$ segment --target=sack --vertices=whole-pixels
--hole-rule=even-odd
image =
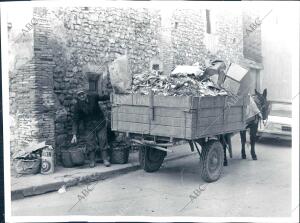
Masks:
[[[63,150],[61,151],[62,159],[62,163],[64,167],[69,168],[73,167],[74,165],[72,161],[71,155],[69,151],[67,150]]]
[[[111,84],[113,88],[115,93],[124,93],[131,88],[132,77],[129,71],[128,60],[127,56],[126,55],[122,55],[124,56],[121,56],[112,62],[112,63],[109,67],[109,69]]]
[[[39,171],[40,173],[41,159],[42,158],[37,158],[32,160],[20,159],[14,159],[13,162],[14,167],[16,172],[19,174],[37,174]]]
[[[61,150],[62,158],[62,162],[64,167],[71,168],[71,167],[84,165],[85,161],[85,156],[86,150],[85,146],[81,143],[76,144],[78,145],[70,145],[66,148],[68,149]]]
[[[74,148],[69,150],[71,157],[72,162],[74,165],[78,165],[79,166],[84,164],[85,162],[84,148]]]
[[[247,121],[248,119],[248,122],[251,118],[260,113],[260,111],[257,106],[255,102],[252,97],[251,95],[250,97],[250,101],[246,108],[246,113],[245,117]]]

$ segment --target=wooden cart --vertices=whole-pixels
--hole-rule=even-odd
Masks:
[[[203,97],[181,96],[158,96],[151,93],[150,95],[132,94],[114,94],[111,96],[112,108],[111,126],[113,131],[124,132],[130,139],[132,143],[140,145],[139,156],[140,165],[146,172],[153,172],[159,169],[167,153],[173,151],[168,148],[183,140],[188,142],[193,152],[196,147],[201,159],[202,171],[202,178],[208,182],[216,181],[220,176],[223,167],[224,155],[222,144],[220,142],[220,137],[222,134],[236,132],[245,128],[245,119],[244,115],[248,98],[234,98],[230,96],[207,96]],[[201,147],[201,153],[197,144],[197,142]]]

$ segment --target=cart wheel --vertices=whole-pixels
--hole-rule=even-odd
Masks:
[[[142,146],[139,151],[139,161],[142,168],[147,172],[154,172],[158,170],[163,162],[164,159],[167,153],[164,151],[160,150],[147,146]]]
[[[215,140],[211,140],[209,141],[203,145],[201,155],[201,159],[202,171],[201,176],[202,174],[202,179],[207,182],[212,182],[218,180],[221,174],[222,168],[223,170],[224,154],[222,145],[219,141]]]

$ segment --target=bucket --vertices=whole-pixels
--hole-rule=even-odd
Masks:
[[[124,164],[128,162],[129,154],[129,146],[125,145],[127,146],[120,146],[116,147],[111,150],[111,163],[116,164]]]
[[[46,146],[42,151],[42,155],[41,172],[43,174],[49,174],[54,173],[54,167],[55,163],[54,150],[51,146]]]
[[[61,150],[62,160],[63,166],[69,168],[76,166],[84,165],[85,161],[85,145],[78,144],[76,145],[68,145],[65,150]]]
[[[62,158],[62,162],[64,167],[69,168],[73,167],[74,165],[72,161],[71,155],[69,151],[67,150],[62,150],[61,152]]]
[[[85,158],[84,151],[83,153],[84,148],[78,147],[77,148],[73,148],[68,150],[70,152],[70,156],[73,164],[76,165],[83,165],[85,162]]]

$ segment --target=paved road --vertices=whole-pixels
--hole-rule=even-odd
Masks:
[[[250,150],[247,151],[248,160],[240,160],[240,147],[239,140],[236,135],[233,140],[233,147],[234,157],[229,160],[229,166],[225,167],[221,178],[215,183],[206,184],[200,177],[199,159],[196,155],[178,160],[166,162],[157,173],[147,173],[141,170],[111,179],[100,181],[89,186],[83,185],[67,189],[66,193],[61,194],[54,192],[11,202],[13,215],[79,215],[109,216],[120,215],[137,216],[141,215],[146,216],[212,216],[216,217],[227,216],[267,217],[272,216],[289,216],[292,209],[290,205],[291,201],[291,148],[289,144],[278,141],[270,140],[261,141],[257,146],[258,162],[250,159]],[[198,188],[198,196],[194,193]]]

